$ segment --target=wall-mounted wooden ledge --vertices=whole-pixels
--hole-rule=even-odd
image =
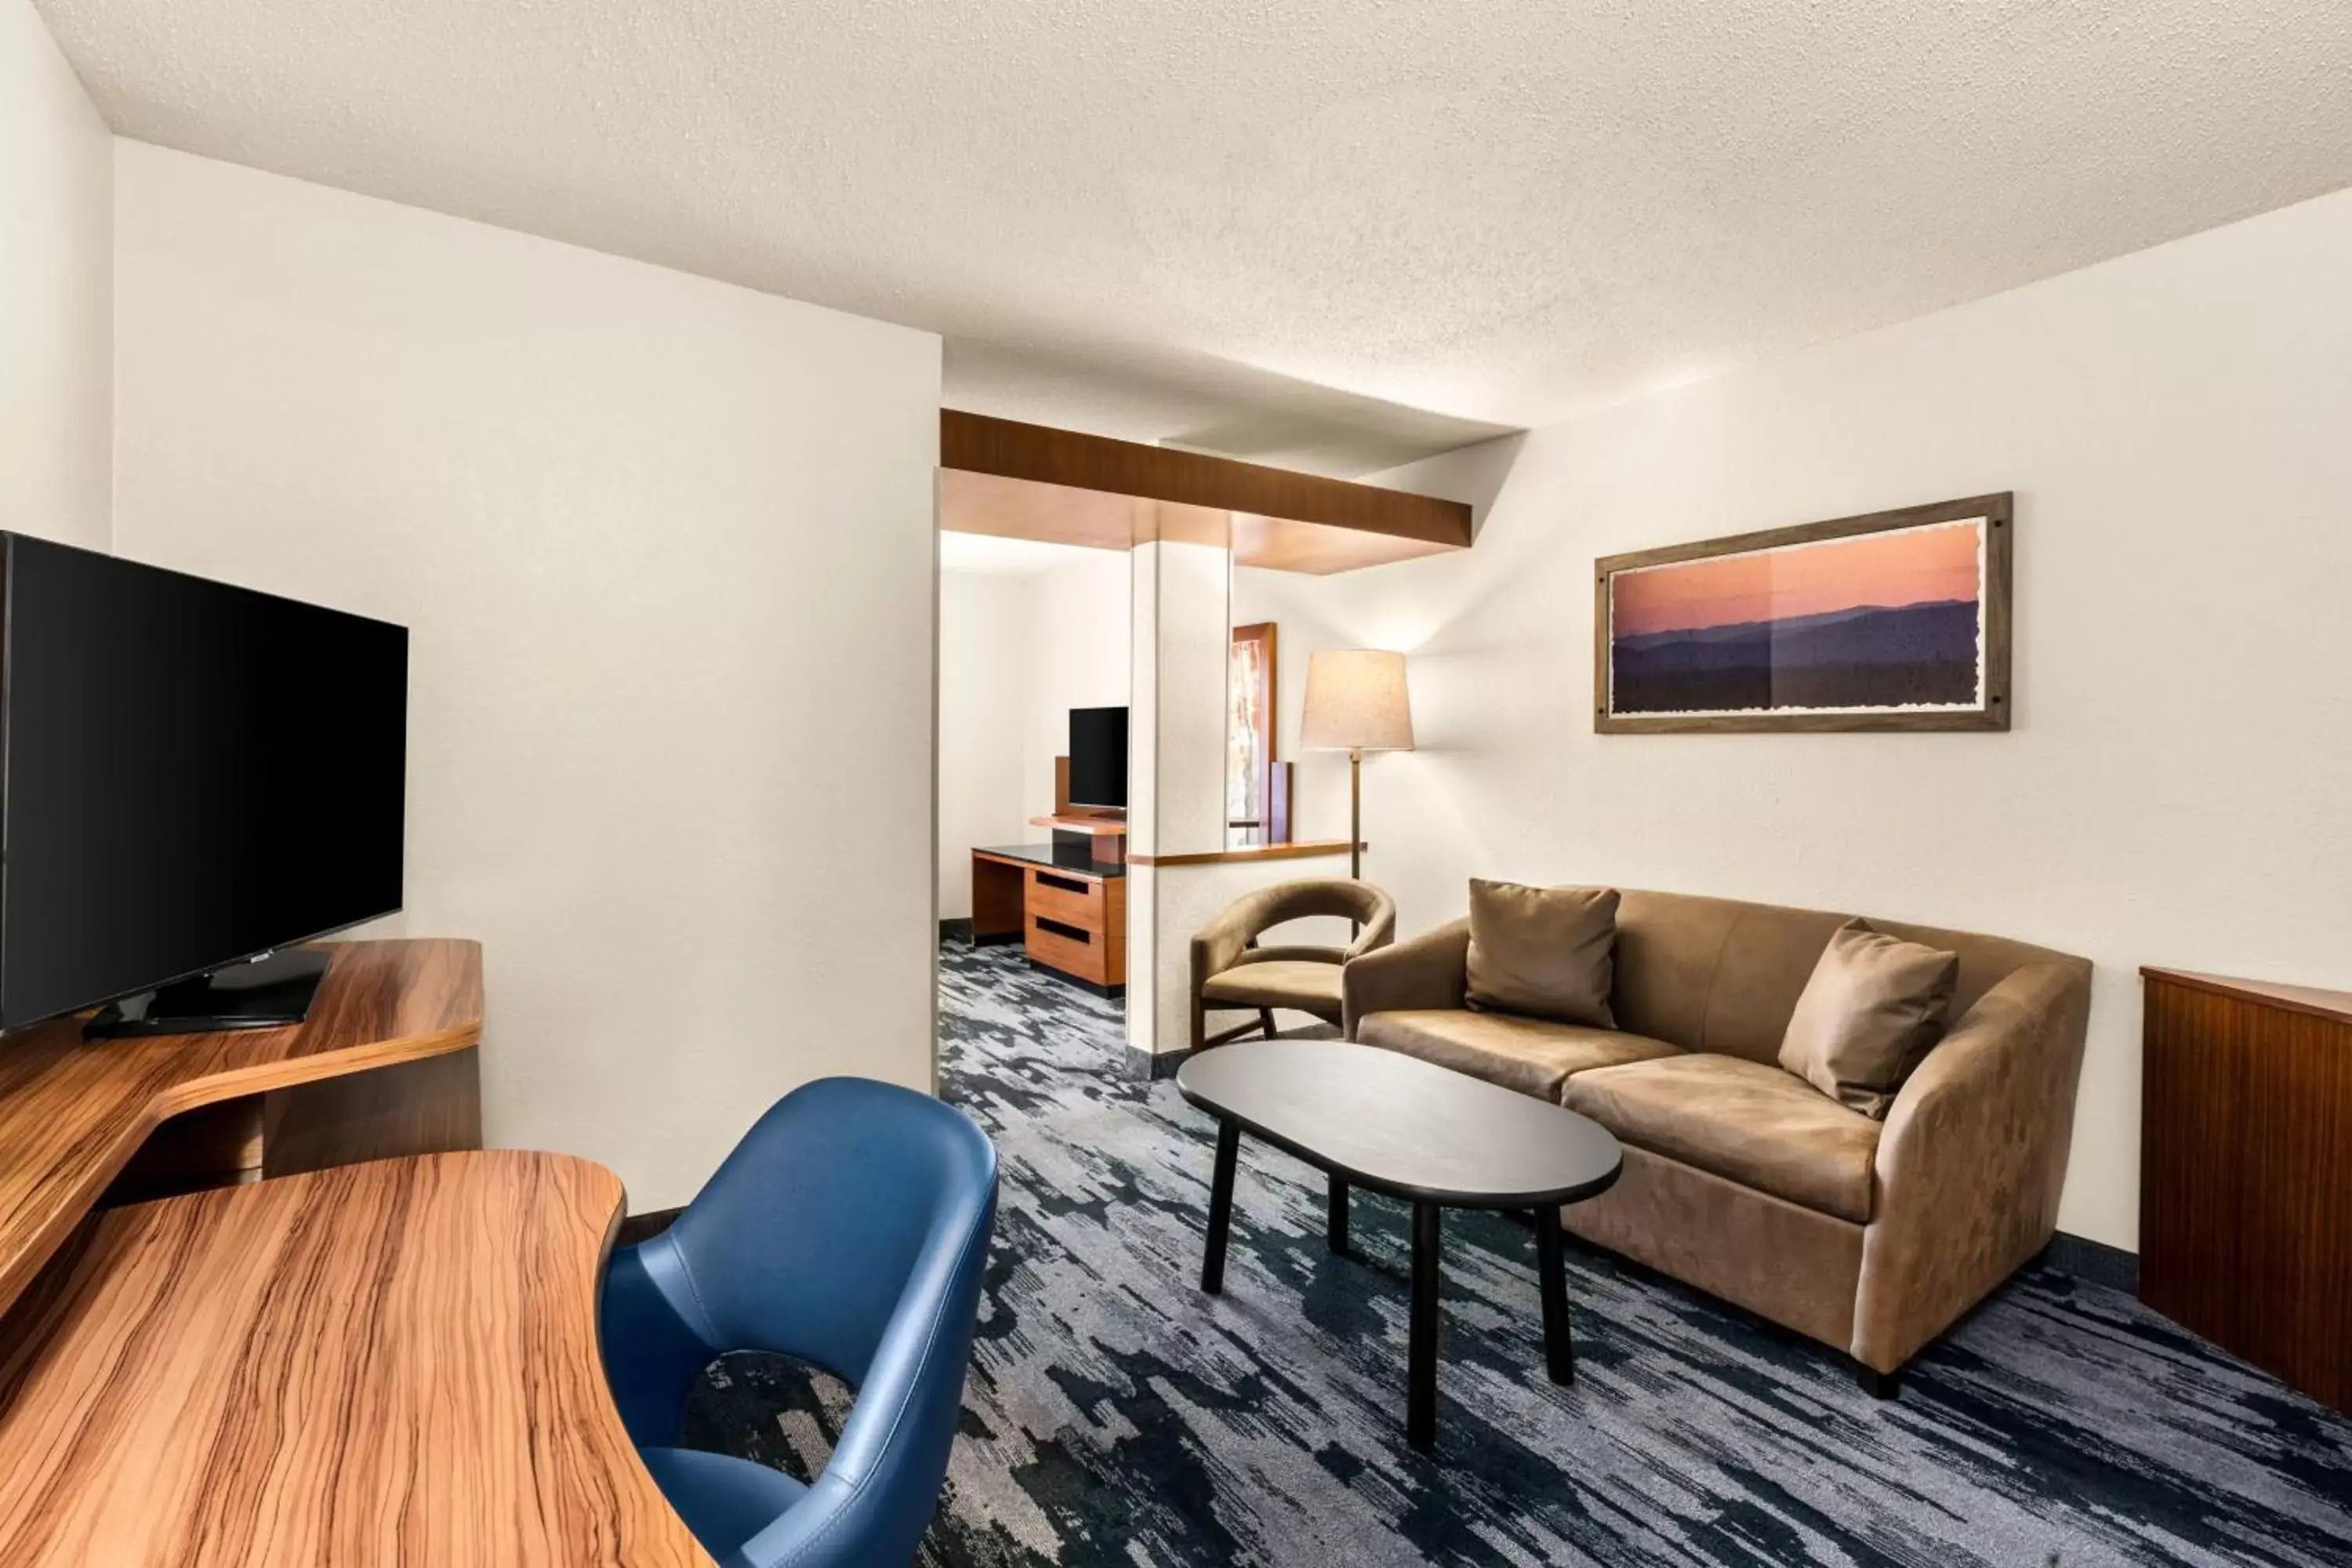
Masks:
[[[2146,966],[2140,971],[2145,979],[2170,984],[2228,997],[2258,1002],[2352,1026],[2352,993],[2284,984],[2242,979]]]
[[[171,1116],[222,1101],[471,1048],[480,1040],[484,1006],[480,947],[473,941],[418,939],[326,943],[333,956],[304,1025],[291,1028],[85,1042],[80,1017],[56,1018],[0,1041],[0,1310],[23,1291],[156,1128]]]
[[[1129,825],[1125,819],[1055,815],[1030,817],[1030,825],[1066,832],[1099,837],[1119,837],[1129,834]]]
[[[1161,867],[1176,867],[1247,861],[1290,859],[1347,854],[1350,847],[1347,840],[1318,840],[1232,848],[1223,850],[1160,855],[1129,854],[1129,864]]]

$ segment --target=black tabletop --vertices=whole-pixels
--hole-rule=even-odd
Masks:
[[[1090,841],[1062,844],[975,847],[974,852],[1055,869],[1069,871],[1097,879],[1117,879],[1126,877],[1128,868],[1122,863],[1108,863],[1093,859]]]
[[[1186,1100],[1357,1184],[1399,1196],[1469,1208],[1520,1208],[1573,1202],[1595,1195],[1615,1182],[1622,1160],[1620,1146],[1609,1131],[1576,1112],[1402,1054],[1374,1047],[1331,1041],[1267,1041],[1214,1047],[1188,1058],[1176,1075]]]

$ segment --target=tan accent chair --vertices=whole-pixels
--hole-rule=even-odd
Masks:
[[[1344,1030],[1349,1039],[1415,1055],[1567,1106],[1607,1125],[1625,1147],[1624,1174],[1607,1194],[1562,1211],[1569,1230],[1853,1355],[1874,1394],[1893,1394],[1898,1369],[2051,1240],[2066,1165],[2089,1007],[2091,965],[2083,959],[2000,938],[1871,919],[1874,930],[1960,955],[1948,1030],[1901,1089],[1883,1122],[1850,1109],[1777,1065],[1777,1049],[1813,966],[1845,914],[1627,889],[1620,905],[1611,1004],[1618,1029],[1599,1030],[1465,1008],[1468,923],[1461,921],[1349,963],[1343,973]]]
[[[1261,888],[1236,900],[1192,939],[1191,946],[1192,1047],[1196,1050],[1228,1042],[1257,1029],[1273,1037],[1275,1009],[1304,1010],[1337,1026],[1342,1023],[1341,975],[1344,965],[1392,941],[1396,906],[1386,893],[1366,882],[1344,879],[1301,879]],[[1362,929],[1348,947],[1298,944],[1260,947],[1257,939],[1274,926],[1316,915],[1356,921]],[[1210,1037],[1206,1031],[1206,1013],[1222,1009],[1255,1010],[1257,1019]]]

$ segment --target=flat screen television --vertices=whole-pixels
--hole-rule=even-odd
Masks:
[[[0,1030],[109,1003],[90,1033],[155,1034],[299,1022],[326,961],[319,952],[278,953],[268,963],[243,963],[400,908],[403,895],[407,631],[397,626],[19,535],[0,533]]]
[[[1072,805],[1122,809],[1128,805],[1128,707],[1072,709],[1069,720],[1069,799]]]

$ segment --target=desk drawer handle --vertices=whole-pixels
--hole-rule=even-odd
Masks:
[[[1091,934],[1083,930],[1052,919],[1040,916],[1034,918],[1034,924],[1042,930],[1058,937],[1079,943],[1090,943],[1092,940]]]
[[[1091,896],[1091,885],[1086,882],[1042,872],[1034,872],[1035,881],[1039,886],[1081,896]]]

